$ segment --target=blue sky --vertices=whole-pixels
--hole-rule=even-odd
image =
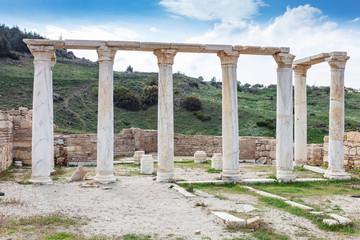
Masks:
[[[21,28],[37,32],[51,39],[58,39],[60,35],[65,39],[137,40],[142,41],[217,43],[223,44],[269,46],[285,46],[291,48],[291,52],[299,58],[331,51],[347,51],[351,58],[347,64],[345,85],[360,89],[360,0],[313,0],[309,1],[293,0],[161,0],[154,1],[148,0],[135,1],[107,0],[98,1],[64,0],[0,0],[0,22],[10,26],[17,25]],[[273,59],[267,56],[251,56],[241,55],[238,64],[238,80],[242,82],[270,84],[276,82],[276,65]],[[213,54],[178,54],[175,59],[174,72],[180,71],[195,77],[202,76],[207,80],[214,76],[221,81],[221,70],[218,58]],[[117,52],[114,70],[124,70],[129,64],[139,71],[157,71],[156,58],[151,53],[131,52]],[[308,73],[308,85],[329,85],[330,70],[326,62],[312,67]],[[77,56],[90,58],[94,61],[97,57],[95,51],[75,51]]]

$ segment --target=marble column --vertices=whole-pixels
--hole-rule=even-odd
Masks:
[[[217,54],[221,61],[222,73],[222,140],[223,162],[223,166],[222,179],[227,182],[241,182],[241,177],[239,171],[239,147],[238,110],[237,87],[237,61],[239,57],[239,52],[235,51],[222,51]]]
[[[106,183],[115,182],[116,180],[113,174],[114,146],[114,124],[113,101],[113,66],[116,50],[106,47],[99,47],[97,50],[99,66],[99,70],[98,113],[97,136],[97,164],[95,182]]]
[[[330,102],[329,134],[329,143],[328,164],[328,168],[324,176],[330,179],[334,179],[345,180],[350,179],[350,176],[345,172],[344,167],[344,151],[343,147],[344,125],[344,73],[346,62],[349,58],[348,56],[332,56],[326,59],[331,68]]]
[[[295,176],[293,172],[293,110],[292,87],[292,63],[295,57],[294,55],[281,53],[273,56],[278,66],[277,71],[277,94],[276,139],[276,161],[277,179],[280,181],[288,181],[295,180]]]
[[[55,168],[54,151],[54,123],[53,104],[53,69],[56,63],[56,58],[55,54],[54,54],[51,59],[51,81],[50,85],[51,89],[51,94],[50,105],[51,111],[50,109],[51,115],[51,136],[50,141],[51,153],[50,172],[53,173],[55,172],[54,166]]]
[[[295,94],[294,98],[295,106],[295,146],[294,150],[295,160],[295,166],[304,166],[307,162],[307,95],[306,78],[307,70],[312,66],[308,65],[297,65],[293,67],[294,72],[295,84]]]
[[[50,177],[51,161],[51,130],[52,102],[51,104],[52,96],[52,88],[51,84],[52,80],[51,63],[51,59],[54,53],[54,46],[34,46],[30,45],[29,47],[34,57],[34,76],[33,99],[33,108],[32,131],[32,175],[30,181],[34,183],[51,183],[52,181]]]
[[[157,181],[164,182],[169,182],[173,180],[174,170],[174,132],[173,109],[173,82],[172,69],[173,61],[177,51],[173,49],[158,49],[153,52],[157,56],[159,69],[158,80],[158,160]]]

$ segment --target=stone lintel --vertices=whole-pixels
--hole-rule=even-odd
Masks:
[[[273,55],[279,53],[289,53],[290,51],[290,49],[286,47],[270,47],[252,46],[245,46],[235,45],[232,50],[239,51],[241,55],[242,54],[261,55]]]
[[[102,47],[106,46],[106,41],[94,40],[65,40],[65,44],[64,48],[69,49],[99,49],[97,48]]]
[[[326,57],[327,58],[331,55],[328,53],[322,53],[315,55],[300,59],[294,61],[293,65],[311,65],[309,66],[316,64],[321,63],[326,61]]]
[[[46,46],[54,46],[56,48],[62,48],[60,47],[64,46],[65,42],[61,40],[56,40],[38,39],[23,39],[23,43],[24,41],[28,46],[32,45],[37,46],[43,45]]]
[[[153,51],[157,49],[170,49],[171,45],[170,43],[153,42],[140,42],[140,48],[137,50],[144,51]]]
[[[205,44],[204,46],[204,50],[201,52],[210,53],[217,53],[221,51],[231,51],[233,50],[233,46],[231,45],[226,45],[210,44]]]
[[[199,44],[183,43],[171,43],[171,49],[177,49],[179,53],[180,52],[191,52],[198,53],[203,51],[205,47],[204,46],[203,44]]]
[[[118,50],[138,50],[140,47],[140,42],[132,41],[107,41],[107,46],[109,47],[113,47],[117,49]]]

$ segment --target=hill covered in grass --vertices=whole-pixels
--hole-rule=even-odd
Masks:
[[[59,57],[53,71],[54,112],[55,123],[59,129],[71,132],[96,133],[97,121],[97,107],[98,65],[87,60],[76,58],[70,58],[65,55]],[[174,124],[176,133],[188,134],[221,135],[221,83],[211,82],[204,82],[201,77],[193,78],[180,73],[173,74],[174,82]],[[239,136],[275,136],[276,114],[276,84],[265,87],[260,84],[251,85],[247,84],[242,85],[238,84]],[[20,60],[14,60],[7,58],[0,59],[0,110],[8,110],[22,106],[32,109],[33,67],[33,60],[28,54],[21,54]],[[329,87],[308,87],[308,143],[322,142],[324,136],[328,134],[329,98]],[[142,108],[138,111],[132,111],[117,107],[114,108],[115,124],[115,132],[119,132],[122,128],[137,127],[144,129],[157,129],[157,105],[146,108]],[[140,99],[144,87],[151,84],[157,77],[157,73],[150,73],[125,71],[126,72],[114,72],[114,85],[126,87]],[[346,130],[360,130],[360,93],[356,93],[353,89],[346,89],[346,106],[345,110],[346,122]],[[184,98],[191,95],[196,96],[202,102],[202,109],[196,113],[186,110],[180,105]],[[198,117],[204,115],[205,118]]]

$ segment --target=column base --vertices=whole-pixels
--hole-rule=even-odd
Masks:
[[[350,180],[351,178],[351,176],[350,176],[346,173],[344,169],[332,169],[328,168],[324,175],[324,177],[329,179],[332,180]]]
[[[51,178],[49,177],[40,177],[32,176],[30,180],[29,181],[35,184],[51,184],[53,183]]]
[[[165,173],[157,172],[157,175],[156,180],[159,182],[172,182],[174,181],[173,177],[174,173]]]
[[[97,174],[94,180],[94,181],[99,183],[106,184],[114,182],[116,182],[115,176],[112,174],[107,175],[103,175]]]
[[[224,171],[223,169],[223,173],[221,175],[221,179],[226,182],[239,183],[243,180],[242,179],[240,173],[236,171],[237,172],[230,171],[232,172],[227,172],[226,170]]]
[[[289,170],[277,170],[276,175],[278,181],[285,182],[290,182],[296,180],[296,176],[294,175],[293,171]]]

